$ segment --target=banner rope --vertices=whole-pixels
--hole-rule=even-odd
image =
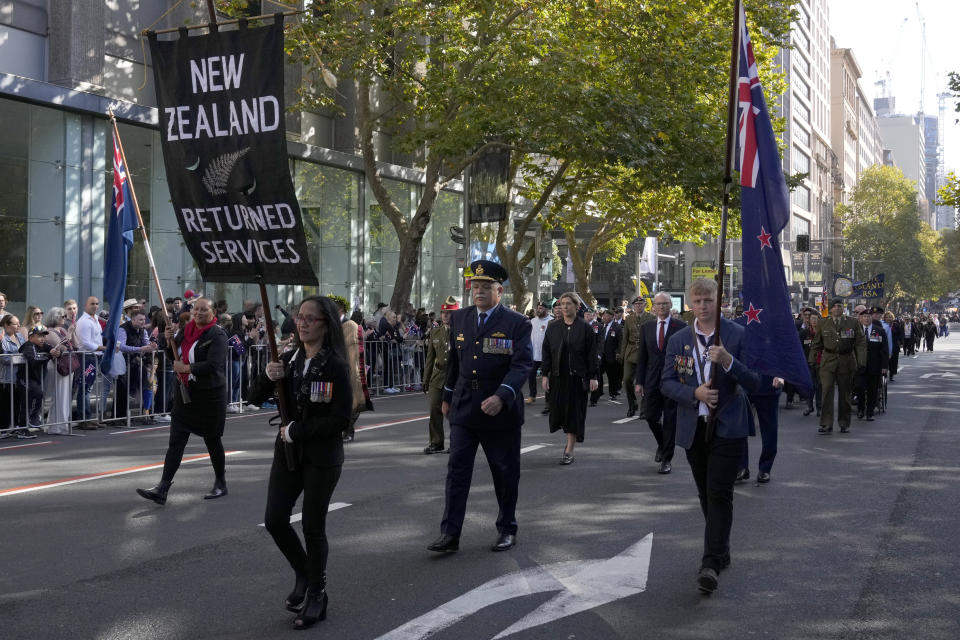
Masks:
[[[139,35],[139,38],[141,46],[144,72],[144,77],[143,84],[136,89],[139,92],[145,89],[147,82],[148,75],[147,70],[147,58],[145,48],[145,37],[150,29],[166,17],[174,10],[185,1],[183,0],[177,0],[172,6],[150,25],[142,30]]]

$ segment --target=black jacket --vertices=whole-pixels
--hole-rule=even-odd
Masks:
[[[189,383],[190,389],[214,389],[226,386],[225,369],[227,350],[227,336],[223,329],[214,323],[197,341],[190,364],[191,378]],[[175,339],[179,346],[183,338],[180,333]]]
[[[597,344],[593,330],[582,318],[576,317],[569,329],[562,319],[549,323],[544,334],[541,369],[547,375],[552,378],[560,376],[561,348],[565,341],[570,357],[570,373],[585,380],[596,378],[598,369]]]
[[[304,375],[305,353],[302,348],[282,354],[279,358],[285,367],[286,375],[281,381],[289,414],[286,418],[293,423],[289,431],[300,462],[317,467],[341,465],[344,461],[342,435],[349,426],[353,408],[352,390],[347,361],[334,353],[319,354],[313,358]],[[276,385],[263,372],[251,386],[248,397],[253,404],[260,404],[274,394]],[[330,399],[326,402],[317,383],[330,384]]]
[[[660,389],[665,354],[670,337],[681,330],[687,327],[687,323],[671,317],[665,331],[663,352],[658,349],[658,335],[659,317],[642,325],[640,337],[641,344],[638,353],[638,358],[634,381],[631,383],[642,385],[646,394]]]
[[[600,325],[598,334],[601,345],[601,353],[603,362],[615,362],[619,353],[621,333],[623,329],[621,325],[613,320],[610,325],[609,331],[607,331],[607,325]]]
[[[880,374],[881,370],[889,368],[889,348],[886,333],[881,323],[877,322],[869,324],[869,335],[867,339],[866,352],[866,371],[870,373]]]

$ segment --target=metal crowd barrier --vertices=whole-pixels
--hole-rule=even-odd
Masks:
[[[19,354],[0,354],[0,439],[12,437],[31,437],[41,430],[51,434],[74,435],[76,430],[94,429],[100,426],[127,428],[167,422],[177,385],[169,355],[158,351],[135,354],[121,353],[125,374],[105,376],[100,369],[104,353],[74,351],[80,362],[80,367],[68,376],[58,374],[55,360],[42,355],[40,361],[31,362]],[[368,386],[372,395],[389,395],[421,391],[425,356],[424,342],[418,339],[399,342],[365,340],[364,360]],[[254,412],[260,408],[246,403],[247,392],[251,383],[264,369],[269,357],[267,345],[254,345],[241,356],[229,346],[225,367],[229,414]]]

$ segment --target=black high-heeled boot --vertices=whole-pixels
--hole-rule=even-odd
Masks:
[[[306,574],[300,574],[296,574],[295,585],[293,589],[287,597],[285,601],[285,608],[290,611],[296,613],[300,613],[303,607],[303,602],[307,591],[308,583]]]
[[[294,629],[301,630],[306,629],[312,626],[318,621],[325,620],[328,601],[328,598],[324,588],[310,586],[306,594],[303,608],[294,620],[293,625]]]
[[[148,500],[150,500],[161,506],[165,504],[169,488],[172,484],[172,481],[167,481],[161,480],[156,486],[150,489],[136,489],[136,492],[142,497]]]
[[[204,500],[215,499],[227,495],[228,493],[227,487],[223,476],[216,477],[214,485],[210,492],[204,496]]]

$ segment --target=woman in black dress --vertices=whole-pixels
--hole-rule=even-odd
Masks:
[[[559,319],[549,323],[545,332],[541,364],[543,389],[549,399],[550,433],[562,429],[567,435],[567,443],[562,455],[561,464],[568,465],[573,462],[573,451],[576,442],[583,442],[588,398],[588,392],[598,388],[598,365],[597,342],[592,328],[581,318],[577,316],[579,300],[574,293],[563,293],[558,300],[561,315]]]
[[[227,334],[217,325],[211,302],[205,298],[200,298],[193,304],[193,317],[175,337],[171,325],[165,325],[165,341],[176,344],[182,358],[173,363],[173,368],[180,381],[174,383],[169,442],[160,483],[149,489],[136,489],[139,495],[160,505],[165,504],[169,488],[182,460],[185,447],[192,433],[203,438],[215,473],[215,482],[212,490],[203,499],[213,499],[228,495],[225,479],[225,454],[222,442],[226,408],[226,387],[225,368],[227,345]],[[190,402],[185,402],[184,387]]]
[[[251,388],[252,403],[258,404],[274,393],[276,380],[281,380],[290,422],[282,426],[276,440],[269,482],[265,519],[266,528],[295,572],[295,585],[285,602],[286,609],[298,613],[293,623],[295,629],[304,629],[325,618],[328,599],[325,589],[328,546],[325,530],[325,520],[331,497],[339,479],[344,458],[342,436],[350,424],[353,408],[350,374],[339,310],[330,298],[313,296],[303,300],[295,317],[296,327],[294,349],[282,355],[279,362],[270,362]],[[289,522],[294,504],[302,492],[303,496],[303,530],[306,550]]]

